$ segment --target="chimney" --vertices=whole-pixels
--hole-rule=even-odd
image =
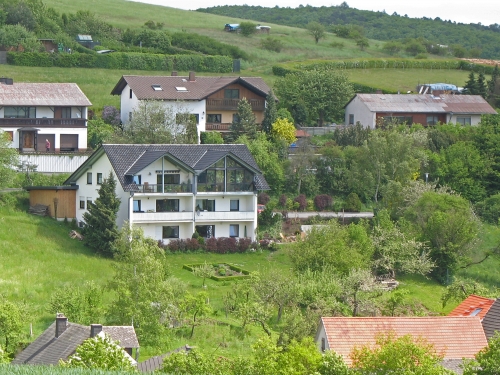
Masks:
[[[196,80],[195,76],[195,72],[194,71],[190,71],[189,74],[189,82],[195,82]]]
[[[58,313],[56,316],[56,326],[55,337],[57,338],[67,329],[68,323],[68,319],[62,313]]]
[[[100,324],[91,324],[90,337],[94,337],[102,331],[102,325]]]
[[[177,71],[172,71],[171,74],[171,76],[177,76],[178,75]]]

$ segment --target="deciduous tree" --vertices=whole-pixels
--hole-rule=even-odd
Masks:
[[[316,44],[320,41],[319,40],[325,37],[325,27],[321,24],[320,23],[315,21],[310,21],[306,26],[306,28],[309,34],[313,36],[314,39]]]
[[[13,178],[15,174],[13,167],[18,164],[18,153],[15,148],[11,147],[12,143],[10,139],[8,134],[4,131],[0,129],[0,187],[5,187],[9,185]]]
[[[278,118],[272,125],[271,135],[276,141],[280,142],[284,142],[287,147],[291,144],[296,141],[296,130],[293,124],[286,119]]]

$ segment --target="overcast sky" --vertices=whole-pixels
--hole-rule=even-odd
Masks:
[[[417,1],[387,0],[381,0],[377,1],[369,0],[345,0],[350,7],[364,10],[381,11],[385,10],[389,14],[396,12],[400,15],[406,14],[410,17],[415,18],[425,17],[432,18],[439,17],[444,20],[448,20],[465,23],[481,23],[485,25],[500,23],[500,5],[494,0],[477,0],[473,1],[457,0],[453,1],[449,0],[421,0]],[[273,7],[277,5],[281,7],[297,7],[298,5],[325,6],[339,5],[343,0],[338,0],[334,2],[328,0],[311,0],[307,1],[297,0],[190,0],[185,2],[179,1],[174,2],[167,0],[133,0],[148,3],[184,9],[194,9],[210,7],[220,5],[242,5],[246,4]]]

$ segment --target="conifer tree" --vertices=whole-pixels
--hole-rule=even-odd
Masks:
[[[272,128],[272,124],[276,121],[278,116],[277,113],[275,98],[272,89],[268,94],[266,98],[266,108],[264,114],[264,118],[262,122],[262,130],[267,134],[271,133]]]
[[[468,80],[463,88],[466,89],[466,93],[469,95],[476,95],[478,94],[478,90],[477,83],[475,77],[474,72],[471,71],[469,75]]]
[[[84,236],[84,243],[97,252],[107,256],[112,256],[114,252],[114,243],[118,236],[118,231],[116,223],[117,215],[120,204],[120,200],[116,195],[116,181],[111,171],[108,178],[103,180],[102,184],[99,190],[99,195],[95,202],[88,203],[88,212],[84,213],[83,217],[85,224],[83,232]]]
[[[238,110],[236,115],[230,128],[231,134],[231,140],[234,141],[241,135],[247,135],[248,138],[252,140],[255,139],[257,133],[256,124],[256,119],[254,114],[250,103],[243,97],[238,104]]]
[[[477,82],[476,80],[477,91],[476,95],[481,95],[482,97],[486,99],[487,97],[487,90],[485,77],[483,73],[481,72],[478,77]]]

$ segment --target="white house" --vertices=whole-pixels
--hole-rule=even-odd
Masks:
[[[493,114],[497,113],[488,103],[485,99],[478,95],[442,95],[436,96],[429,94],[390,95],[386,94],[356,94],[345,107],[345,125],[353,125],[359,122],[365,127],[374,128],[384,123],[391,122],[411,124],[416,123],[426,126],[441,123],[456,123],[464,125],[478,125],[483,114]]]
[[[270,90],[266,83],[260,77],[197,77],[194,72],[190,72],[188,77],[177,76],[174,71],[171,76],[123,76],[112,91],[111,95],[120,95],[120,114],[122,123],[126,126],[132,118],[134,111],[141,100],[161,100],[175,112],[189,113],[194,115],[197,122],[198,132],[213,130],[223,132],[228,132],[234,116],[237,112],[238,104],[241,99],[246,98],[251,105],[258,124],[262,122],[266,105],[266,97]]]
[[[76,200],[76,219],[81,224],[89,202],[93,202],[98,196],[99,186],[111,171],[117,180],[116,194],[121,200],[117,221],[120,228],[126,221],[134,226],[142,228],[146,236],[167,242],[172,239],[181,239],[190,238],[196,230],[202,237],[247,237],[254,240],[257,226],[257,191],[270,189],[246,145],[138,145],[110,144],[101,146],[68,179],[64,184],[77,185]]]
[[[18,148],[20,152],[47,152],[47,145],[49,152],[74,151],[85,151],[87,147],[87,120],[88,108],[92,104],[85,95],[75,83],[18,83],[9,78],[0,78],[0,128],[7,133],[12,141],[12,147]]]

